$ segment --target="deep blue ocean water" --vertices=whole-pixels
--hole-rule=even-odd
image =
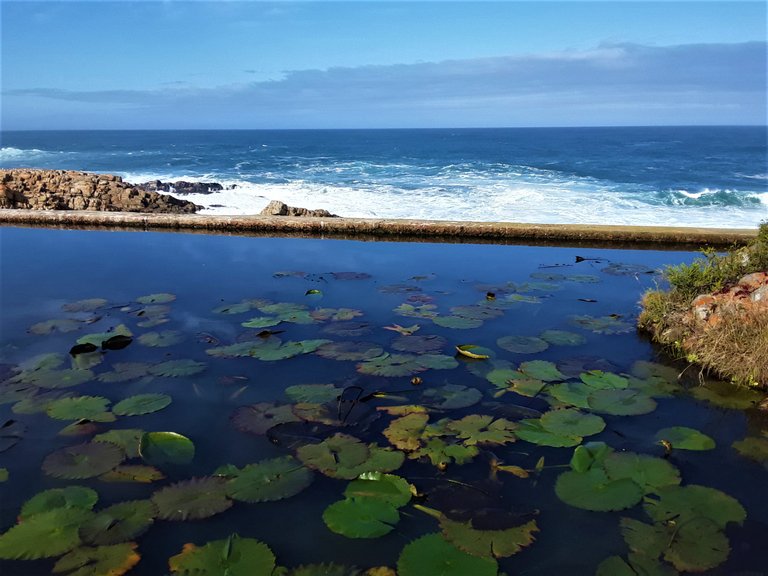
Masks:
[[[2,132],[0,168],[29,167],[84,170],[119,174],[134,184],[155,179],[169,180],[218,181],[229,189],[214,194],[187,196],[213,214],[257,214],[272,198],[308,208],[324,208],[346,217],[415,218],[524,222],[751,227],[768,218],[768,140],[765,127],[637,127],[629,128],[362,130],[154,131],[68,131]]]

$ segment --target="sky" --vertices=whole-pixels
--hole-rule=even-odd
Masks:
[[[0,121],[2,129],[116,129],[343,128],[766,124],[766,2],[729,1],[548,1],[296,2],[156,0],[130,1],[0,1],[1,60]]]

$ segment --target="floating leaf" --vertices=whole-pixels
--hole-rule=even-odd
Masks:
[[[542,426],[549,431],[555,434],[565,436],[577,436],[584,437],[600,433],[605,427],[605,422],[601,417],[593,414],[586,414],[574,409],[561,409],[547,412],[540,419]]]
[[[161,410],[171,404],[172,398],[165,394],[148,393],[136,395],[126,398],[115,405],[112,410],[114,414],[121,416],[131,416],[149,414]]]
[[[348,498],[332,504],[326,508],[323,514],[323,520],[330,530],[349,538],[378,538],[390,532],[399,520],[399,514],[396,508],[384,500],[373,498]]]
[[[156,468],[151,466],[141,465],[122,465],[100,476],[99,480],[106,482],[124,482],[149,483],[164,479],[165,475]]]
[[[556,365],[551,362],[539,360],[535,360],[531,361],[520,363],[519,370],[524,373],[529,377],[548,382],[563,380],[567,378],[557,369]]]
[[[357,371],[364,374],[389,377],[397,377],[406,376],[425,371],[427,368],[420,364],[416,363],[417,356],[413,355],[399,354],[384,354],[384,355],[362,362],[357,365]]]
[[[227,495],[236,500],[253,503],[258,502],[275,501],[291,497],[302,491],[312,483],[313,473],[291,456],[283,456],[248,465],[240,469],[234,466],[230,466],[217,470],[214,474],[221,475],[227,478],[226,491]]]
[[[201,478],[195,478],[170,485],[155,492],[151,498],[158,512],[158,517],[167,520],[186,520],[207,518],[224,511],[232,506],[232,501],[226,498],[226,481],[222,478],[205,477]]]
[[[427,354],[438,353],[444,349],[448,343],[446,339],[441,336],[433,335],[408,335],[396,338],[391,345],[394,350],[418,354]]]
[[[175,345],[183,341],[184,338],[182,332],[171,330],[166,330],[159,332],[148,332],[141,335],[138,339],[139,343],[145,346],[152,347],[167,347]]]
[[[96,575],[121,576],[131,570],[140,560],[140,556],[135,550],[137,545],[132,542],[94,548],[86,547],[77,548],[69,552],[58,560],[53,568],[53,573],[59,574],[67,571],[69,576],[89,576]]]
[[[538,337],[552,345],[565,346],[577,346],[586,343],[586,338],[580,334],[562,330],[545,330]]]
[[[48,321],[37,323],[31,326],[29,330],[32,333],[38,335],[47,335],[57,331],[63,333],[75,331],[80,327],[80,323],[72,319],[54,319]]]
[[[442,538],[440,534],[429,534],[407,544],[403,549],[397,563],[397,572],[399,576],[425,576],[429,575],[452,576],[496,576],[498,569],[496,560],[492,558],[474,556],[460,550]]]
[[[682,523],[674,533],[672,541],[663,557],[681,571],[704,571],[720,565],[727,559],[730,549],[727,537],[721,532],[716,523],[706,518],[694,518],[689,521]]]
[[[580,375],[581,381],[588,386],[597,390],[620,389],[626,389],[629,385],[628,379],[613,373],[596,370],[591,370]]]
[[[206,364],[202,362],[198,362],[190,359],[184,359],[182,360],[173,360],[164,362],[154,365],[149,368],[150,373],[158,376],[167,377],[184,377],[197,374],[205,370]]]
[[[564,435],[553,432],[544,427],[540,419],[524,419],[519,422],[516,432],[516,436],[523,440],[534,444],[553,447],[569,447],[578,445],[582,441],[582,437],[577,435]]]
[[[234,426],[238,431],[259,435],[263,435],[272,427],[276,425],[288,422],[298,422],[300,419],[294,413],[291,405],[276,405],[269,403],[259,403],[253,405],[240,407],[233,412],[231,419]]]
[[[372,278],[370,274],[363,272],[355,272],[346,271],[342,272],[332,272],[331,274],[335,280],[366,280]]]
[[[707,518],[723,529],[731,522],[741,524],[746,517],[746,511],[736,499],[716,489],[697,485],[688,485],[684,486],[669,486],[655,490],[655,497],[650,496],[645,499],[644,508],[647,514],[656,522],[665,522],[673,519],[680,525],[696,518]]]
[[[101,298],[94,298],[90,299],[86,299],[62,305],[62,310],[69,312],[91,312],[103,307],[109,302],[105,299]]]
[[[124,458],[123,451],[114,444],[102,442],[90,442],[60,449],[48,455],[43,461],[42,468],[46,474],[57,478],[74,479],[80,479],[98,476],[116,467]]]
[[[446,429],[453,433],[467,445],[486,444],[501,445],[516,441],[514,430],[518,427],[514,423],[502,418],[496,419],[489,415],[472,414],[461,419],[452,421],[447,424]]]
[[[139,455],[149,464],[161,467],[165,465],[183,465],[188,464],[194,459],[195,447],[191,440],[180,434],[173,432],[147,432],[142,435],[139,446]]]
[[[268,316],[259,316],[250,319],[250,320],[241,323],[241,325],[248,328],[252,328],[256,329],[261,328],[267,328],[276,326],[283,321],[279,318]]]
[[[297,453],[298,458],[307,466],[317,470],[330,477],[348,479],[353,479],[365,472],[378,471],[385,472],[394,470],[400,467],[404,459],[403,453],[381,448],[373,444],[367,446],[356,438],[342,433],[338,433],[317,444],[305,445],[298,448]]]
[[[109,383],[123,382],[147,376],[149,375],[150,365],[145,363],[137,362],[129,363],[114,363],[112,372],[105,372],[98,375],[98,380],[102,382]]]
[[[505,336],[497,340],[497,345],[501,348],[510,352],[522,354],[529,354],[541,352],[547,349],[549,346],[548,342],[540,338],[525,336]]]
[[[335,322],[342,321],[348,321],[363,315],[363,312],[359,310],[347,308],[341,308],[337,309],[333,308],[321,308],[310,311],[310,315],[314,320],[321,321],[331,321]]]
[[[555,490],[558,497],[565,503],[578,508],[595,511],[611,511],[620,510],[634,506],[641,500],[644,492],[641,486],[627,478],[612,481],[601,468],[593,468],[583,473],[572,471],[562,473],[557,479]]]
[[[80,527],[79,533],[82,540],[90,545],[101,546],[126,542],[135,538],[146,532],[154,522],[154,518],[157,512],[153,503],[148,500],[135,500],[115,504],[99,511],[84,522]]]
[[[68,388],[80,385],[93,379],[95,374],[90,370],[86,369],[74,369],[54,370],[42,369],[29,372],[23,372],[12,379],[13,381],[27,383],[41,388],[54,389]]]
[[[588,403],[590,408],[595,411],[615,415],[620,415],[625,416],[646,414],[655,410],[657,405],[653,399],[639,391],[628,389],[608,389],[604,390],[597,390],[591,393],[588,398]]]
[[[457,444],[449,443],[441,438],[430,438],[422,447],[408,455],[412,459],[416,459],[424,457],[428,457],[432,464],[442,470],[450,464],[455,463],[459,465],[467,464],[480,452],[476,446],[466,446],[462,444]]]
[[[408,303],[403,303],[392,311],[401,316],[429,319],[437,316],[437,306],[432,304],[413,305]]]
[[[734,442],[732,446],[741,455],[756,461],[759,462],[764,462],[768,461],[768,438],[748,437],[742,440]]]
[[[114,421],[114,416],[107,411],[110,401],[104,397],[88,396],[76,396],[78,397],[63,398],[50,402],[46,411],[49,417],[60,420],[74,420],[87,419],[95,421],[106,422]]]
[[[722,381],[709,381],[705,385],[692,388],[690,391],[691,395],[700,400],[703,400],[713,405],[723,408],[741,410],[747,409],[757,405],[764,397],[764,395],[754,390],[744,387],[740,387],[730,383]]]
[[[613,449],[603,442],[589,442],[575,448],[570,463],[571,468],[576,472],[585,472],[593,467],[598,468],[603,467],[606,457],[612,453]]]
[[[379,357],[383,354],[384,350],[379,345],[363,342],[328,342],[319,347],[315,352],[321,357],[342,361],[364,361]]]
[[[235,304],[227,304],[218,307],[212,310],[214,313],[221,314],[241,314],[252,310],[269,303],[265,300],[251,300],[247,299]]]
[[[710,437],[697,430],[686,427],[678,426],[663,429],[658,431],[654,437],[658,440],[665,440],[673,445],[673,449],[678,449],[700,451],[710,450],[715,448],[715,441]]]
[[[154,293],[137,298],[136,301],[141,304],[163,304],[171,302],[176,300],[176,296],[172,294],[168,293]]]
[[[469,329],[481,327],[483,322],[481,319],[471,318],[460,316],[437,316],[432,318],[432,321],[437,325],[445,328],[454,329]]]
[[[393,420],[383,432],[384,436],[396,447],[402,450],[410,451],[417,450],[421,445],[421,438],[425,428],[429,419],[428,415],[424,413],[412,413]]]
[[[625,322],[614,316],[594,317],[589,315],[571,316],[570,322],[577,326],[592,331],[596,333],[609,335],[620,334],[630,332],[635,329],[632,324]]]
[[[505,302],[513,304],[515,303],[542,304],[542,299],[536,296],[520,294],[514,293],[516,294],[511,294],[505,297]]]
[[[332,401],[337,399],[343,390],[331,384],[307,384],[305,385],[295,385],[287,387],[285,390],[286,395],[293,401],[299,402],[322,403]]]
[[[78,532],[80,524],[90,517],[93,512],[80,508],[58,508],[49,511],[33,515],[21,523],[14,526],[0,536],[0,559],[19,559],[32,560],[42,558],[59,556],[80,545],[81,541]]]
[[[98,500],[98,494],[93,489],[81,486],[74,485],[61,488],[56,488],[43,491],[36,494],[24,503],[18,516],[20,521],[25,521],[37,514],[43,513],[62,508],[73,508],[85,510],[91,510],[95,505]]]
[[[453,384],[448,384],[441,387],[425,389],[422,394],[422,399],[424,403],[439,409],[447,410],[463,408],[474,405],[482,399],[482,393],[478,389],[461,385]]]
[[[128,458],[136,458],[140,456],[139,452],[139,448],[142,436],[144,435],[144,431],[140,429],[119,429],[115,430],[111,430],[105,433],[99,434],[93,437],[93,442],[108,442],[119,446],[125,453]]]
[[[375,471],[361,474],[358,478],[349,483],[344,493],[347,498],[371,498],[385,501],[398,509],[408,503],[415,492],[415,488],[404,479],[398,476]]]
[[[549,386],[547,391],[550,396],[562,403],[584,409],[589,409],[589,395],[593,392],[592,388],[581,383],[571,382],[564,382]]]
[[[0,483],[5,482],[9,479],[9,473],[7,469],[8,468],[0,467]]]
[[[459,354],[468,358],[479,360],[483,360],[491,358],[490,354],[481,353],[485,350],[475,345],[467,344],[465,345],[459,345],[455,347],[458,353]]]
[[[257,540],[250,538],[244,538],[234,534],[225,539],[209,542],[200,548],[187,543],[181,553],[170,558],[169,565],[172,572],[187,576],[271,576],[275,567],[275,557],[267,545]]]
[[[129,338],[133,335],[130,329],[125,324],[121,324],[106,332],[87,334],[77,339],[77,344],[84,344],[89,343],[101,348],[103,342],[107,341],[111,338],[118,336]]]
[[[678,485],[681,480],[679,472],[674,466],[664,459],[642,454],[638,454],[630,452],[622,452],[609,454],[604,461],[604,468],[610,480],[630,479],[642,487],[646,493],[655,492],[661,487]]]

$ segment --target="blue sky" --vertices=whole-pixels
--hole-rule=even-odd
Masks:
[[[2,21],[2,128],[9,129],[184,128],[299,128],[632,125],[685,124],[766,124],[766,2],[714,2],[548,1],[526,2],[404,2],[115,1],[0,1]]]

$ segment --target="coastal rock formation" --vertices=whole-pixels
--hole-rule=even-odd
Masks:
[[[703,294],[696,297],[691,304],[691,309],[686,323],[703,322],[708,327],[716,326],[723,322],[723,316],[735,316],[742,317],[745,321],[756,314],[768,314],[768,272],[756,272],[744,276],[733,286],[726,290],[712,294]]]
[[[0,171],[0,208],[9,208],[47,210],[72,210],[180,213],[192,213],[201,208],[190,202],[143,189],[122,181],[120,177],[113,175],[64,170],[13,169]]]
[[[144,190],[152,192],[184,194],[209,194],[224,190],[224,188],[219,182],[191,182],[187,181],[165,182],[159,180],[155,180],[135,185]]]
[[[333,214],[323,209],[315,209],[315,210],[298,207],[291,207],[280,201],[272,200],[260,213],[260,215],[267,216],[289,216],[312,217],[339,217]]]

